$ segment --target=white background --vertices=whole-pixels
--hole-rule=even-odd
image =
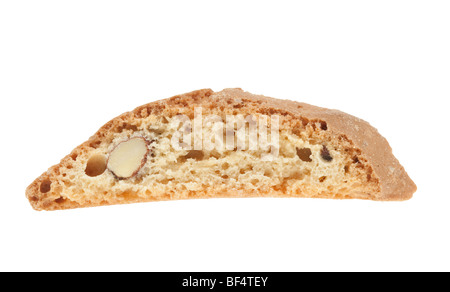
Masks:
[[[450,271],[450,263],[449,125],[450,71],[450,1],[93,1],[0,1],[0,103],[1,107],[0,267],[2,271]],[[369,121],[388,139],[396,155],[418,186],[418,191],[409,202],[340,201],[315,199],[218,199],[151,203],[36,213],[25,198],[25,188],[39,175],[92,135],[102,125],[114,117],[145,103],[202,88],[211,88],[217,91],[228,87],[240,87],[249,92],[339,109]]]

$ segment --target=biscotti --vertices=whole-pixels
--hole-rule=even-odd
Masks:
[[[382,201],[397,201],[410,199],[417,188],[393,154],[388,142],[367,122],[342,112],[287,100],[282,100],[251,94],[240,89],[226,89],[220,92],[204,89],[143,105],[112,120],[99,129],[90,139],[77,147],[58,164],[52,167],[35,180],[26,190],[26,195],[35,210],[52,210],[153,201],[205,198],[282,197],[295,197],[345,199],[362,199]]]

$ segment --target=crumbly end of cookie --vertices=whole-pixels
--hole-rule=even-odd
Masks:
[[[51,210],[150,201],[200,198],[239,197],[312,197],[342,199],[353,198],[378,200],[381,189],[379,178],[360,149],[344,136],[330,131],[326,121],[301,119],[283,111],[273,111],[280,115],[279,147],[275,148],[270,144],[253,150],[237,148],[237,139],[233,148],[227,147],[197,150],[173,146],[174,136],[180,132],[179,123],[174,122],[177,114],[185,114],[192,117],[194,106],[203,105],[204,115],[212,114],[223,118],[223,134],[239,131],[238,124],[229,129],[225,123],[225,115],[250,113],[258,115],[271,114],[270,110],[260,108],[257,102],[247,101],[221,96],[214,99],[209,94],[199,99],[187,99],[193,104],[185,104],[185,99],[175,97],[168,102],[139,108],[116,119],[106,125],[90,140],[77,148],[59,164],[37,179],[27,190],[27,195],[33,207],[38,210]],[[202,137],[213,137],[220,122],[210,123],[204,120],[201,130]],[[245,144],[250,145],[248,130],[244,130]],[[207,103],[202,99],[209,98]]]

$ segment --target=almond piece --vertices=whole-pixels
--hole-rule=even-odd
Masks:
[[[111,152],[108,159],[107,167],[116,177],[120,179],[124,179],[129,178],[135,176],[144,165],[147,159],[147,155],[149,151],[148,142],[145,138],[141,137],[135,137],[123,142],[119,143]]]
[[[325,161],[329,162],[333,160],[333,158],[330,154],[330,153],[328,149],[324,144],[323,147],[320,154],[321,154],[321,156]]]

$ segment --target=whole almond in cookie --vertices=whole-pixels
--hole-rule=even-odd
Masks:
[[[108,170],[112,172],[115,176],[121,179],[124,179],[132,177],[136,175],[145,163],[147,159],[147,155],[149,151],[148,142],[145,138],[141,137],[136,137],[120,143],[110,152],[108,160],[107,165]]]

